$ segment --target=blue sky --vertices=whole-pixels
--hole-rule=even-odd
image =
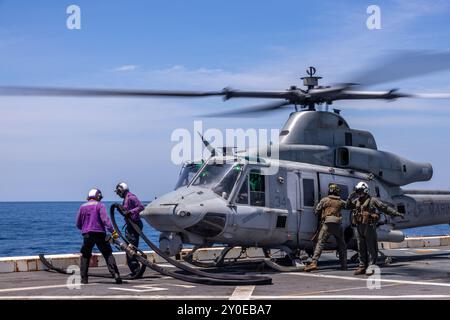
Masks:
[[[410,49],[448,50],[450,46],[450,23],[448,19],[450,8],[448,1],[255,1],[127,1],[4,1],[0,2],[0,85],[47,85],[93,87],[192,89],[216,90],[225,87],[281,90],[300,82],[299,78],[310,64],[315,66],[328,83],[346,80],[351,73],[371,63],[378,57],[393,50]],[[0,201],[53,200],[83,200],[88,189],[94,186],[101,187],[107,199],[115,199],[112,190],[118,181],[125,180],[140,197],[148,200],[171,190],[175,183],[179,168],[170,162],[170,152],[175,143],[170,141],[171,132],[177,128],[192,129],[198,114],[258,103],[259,101],[241,101],[162,99],[89,99],[0,97],[1,167]],[[375,136],[380,149],[397,153],[413,160],[431,162],[436,170],[433,180],[417,187],[446,189],[450,187],[449,152],[450,101],[402,101],[393,102],[339,102],[334,106],[341,109],[353,128],[370,130]],[[382,89],[394,88],[422,92],[450,92],[449,72],[386,85]],[[204,128],[249,128],[249,119],[213,119],[204,119]],[[257,128],[280,128],[289,114],[287,110],[269,117],[252,119],[250,126]],[[382,30],[368,30],[366,26],[366,7],[375,3],[381,7]],[[66,7],[74,3],[81,7],[82,30],[66,29]]]

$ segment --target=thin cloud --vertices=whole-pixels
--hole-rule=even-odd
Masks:
[[[125,72],[134,71],[139,67],[136,65],[125,65],[118,67],[112,70],[115,72]]]

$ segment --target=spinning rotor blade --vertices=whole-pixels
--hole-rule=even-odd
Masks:
[[[417,94],[403,93],[399,92],[395,89],[387,91],[354,91],[346,90],[323,96],[319,95],[316,97],[312,97],[316,103],[321,103],[329,101],[344,100],[393,100],[401,98],[408,98],[431,99],[450,99],[450,93],[435,93]]]
[[[450,69],[450,51],[437,52],[429,51],[403,51],[388,56],[373,67],[361,73],[353,79],[352,83],[358,84],[364,86],[376,85],[415,77],[429,74]]]
[[[158,97],[199,97],[218,96],[225,95],[225,91],[202,92],[192,91],[188,91],[140,90],[103,89],[86,89],[64,88],[38,87],[0,87],[0,95],[15,96],[21,96],[25,95],[36,96],[67,96],[90,97],[150,97],[154,96]]]
[[[273,111],[282,107],[292,104],[290,101],[278,101],[278,102],[262,105],[255,106],[251,107],[243,108],[233,111],[227,111],[203,115],[206,117],[250,117],[260,115],[263,113]]]
[[[428,99],[450,99],[450,93],[426,93],[424,94],[412,94],[409,96],[413,98]]]
[[[30,87],[5,86],[0,88],[0,95],[7,96],[63,96],[86,97],[195,97],[200,97],[223,96],[225,100],[233,98],[274,98],[279,99],[298,98],[299,94],[295,91],[281,91],[277,92],[255,91],[240,91],[227,88],[220,91],[183,91],[161,90],[139,90],[117,89],[98,89],[76,88]]]
[[[315,105],[341,100],[379,99],[386,100],[394,100],[400,98],[421,98],[444,99],[450,98],[450,94],[417,94],[401,93],[396,90],[380,91],[368,91],[356,90],[360,86],[376,85],[396,80],[405,79],[450,69],[450,51],[441,52],[421,51],[405,51],[389,56],[377,65],[358,75],[353,81],[332,86],[319,86],[317,81],[321,77],[314,77],[315,69],[311,68],[308,77],[301,78],[311,81],[305,84],[308,90],[302,90],[294,86],[287,90],[279,91],[244,91],[227,88],[219,91],[184,91],[162,90],[101,89],[73,88],[31,87],[0,87],[0,96],[64,96],[87,97],[169,97],[192,98],[222,96],[224,100],[235,98],[253,98],[276,99],[274,103],[231,111],[222,112],[206,115],[210,117],[228,117],[251,116],[265,112],[276,110],[287,105],[294,104],[309,108],[313,111]]]

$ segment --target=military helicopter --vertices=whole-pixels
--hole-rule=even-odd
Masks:
[[[279,158],[261,157],[257,150],[249,150],[244,154],[214,147],[204,140],[205,145],[212,153],[211,157],[196,163],[187,163],[183,167],[175,190],[159,197],[148,205],[140,216],[161,233],[159,246],[169,256],[178,255],[184,244],[195,245],[193,251],[186,260],[195,264],[192,257],[195,250],[219,244],[226,247],[213,265],[221,265],[230,249],[238,246],[244,248],[254,247],[263,248],[269,258],[269,249],[277,249],[285,252],[295,270],[301,269],[300,252],[312,253],[319,221],[313,210],[321,197],[326,195],[330,182],[338,184],[343,192],[341,196],[345,199],[359,181],[367,181],[373,194],[405,215],[405,219],[386,217],[378,228],[378,241],[400,242],[405,238],[402,229],[423,226],[450,223],[450,191],[424,190],[407,190],[402,187],[415,182],[429,181],[433,174],[432,164],[415,162],[391,153],[379,150],[375,138],[370,132],[353,129],[336,108],[330,111],[329,106],[337,100],[392,100],[404,98],[450,98],[450,94],[418,94],[402,93],[395,89],[384,91],[364,91],[357,88],[403,79],[450,68],[450,53],[414,52],[400,55],[360,75],[355,81],[331,86],[319,86],[320,77],[315,75],[317,69],[310,67],[302,78],[305,89],[293,86],[283,91],[243,91],[226,88],[220,91],[174,91],[9,87],[0,87],[0,95],[38,95],[140,97],[222,97],[226,100],[233,98],[264,98],[276,101],[265,105],[213,114],[216,116],[231,116],[254,115],[292,105],[296,108],[280,131]],[[349,249],[356,247],[349,211],[344,211],[342,221]],[[327,249],[336,249],[335,239],[331,238]],[[273,166],[279,167],[276,173],[268,173]],[[324,112],[316,109],[323,104],[327,105]],[[274,266],[280,270],[287,270],[281,266]]]

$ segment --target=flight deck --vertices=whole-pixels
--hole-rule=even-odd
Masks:
[[[339,266],[334,252],[325,252],[319,263],[319,269],[311,273],[301,272],[282,273],[272,271],[266,267],[263,271],[259,265],[240,267],[221,268],[220,272],[240,274],[265,274],[273,279],[273,285],[249,286],[214,286],[183,282],[147,269],[142,279],[125,281],[122,285],[115,284],[113,279],[90,277],[89,284],[78,287],[68,286],[69,276],[47,271],[21,272],[4,273],[0,275],[0,300],[50,300],[119,299],[142,300],[169,299],[208,300],[212,299],[227,300],[306,299],[450,299],[450,246],[441,246],[437,247],[389,249],[382,252],[392,259],[391,263],[381,265],[379,277],[357,276],[352,275],[357,264],[350,263],[348,271],[337,270]],[[105,266],[91,269],[92,274],[108,274]],[[121,273],[126,274],[128,270],[125,266],[120,266]],[[172,268],[167,264],[161,264],[165,267]]]

